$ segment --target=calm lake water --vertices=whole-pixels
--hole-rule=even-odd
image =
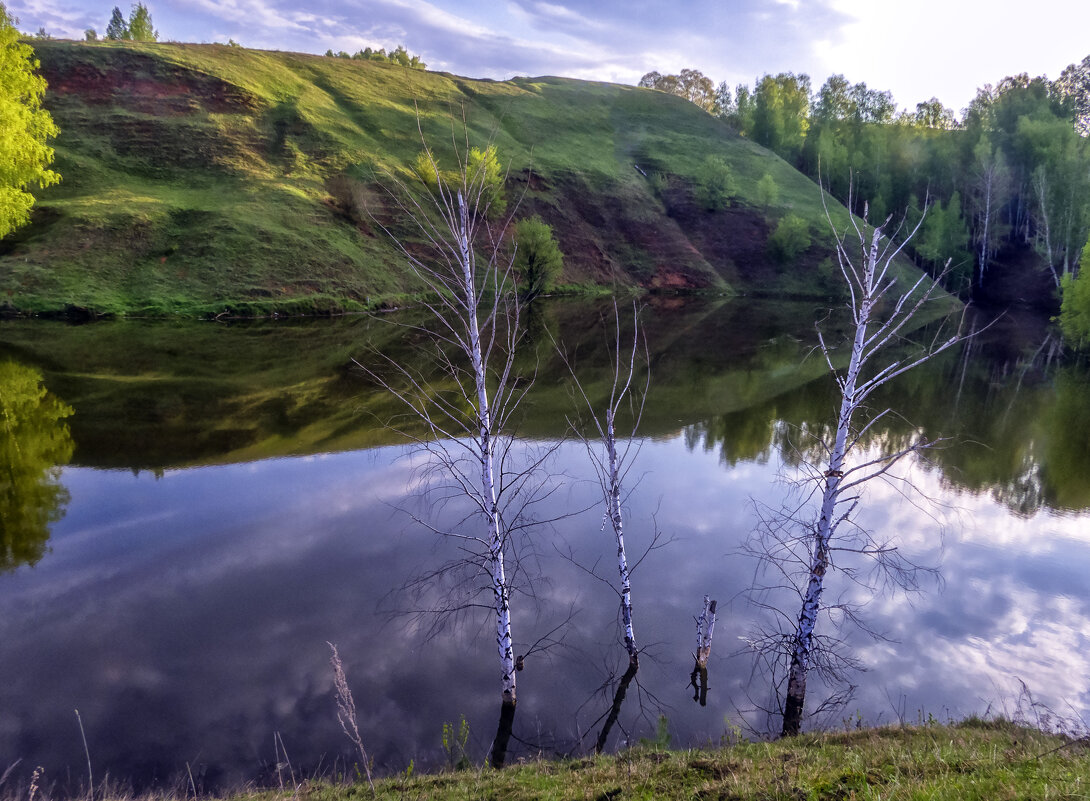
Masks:
[[[341,772],[352,753],[337,724],[327,641],[338,645],[359,710],[363,738],[381,773],[441,765],[443,723],[467,720],[470,759],[483,760],[495,730],[499,679],[490,618],[473,611],[437,629],[432,610],[446,597],[440,582],[405,588],[458,553],[411,518],[423,514],[442,528],[461,516],[458,509],[420,500],[420,459],[384,423],[399,408],[350,364],[381,352],[413,364],[421,344],[388,320],[356,319],[235,325],[111,322],[82,326],[37,322],[0,322],[0,393],[29,392],[39,374],[51,396],[20,405],[25,418],[0,445],[16,489],[0,499],[4,551],[0,577],[0,769],[21,758],[13,775],[25,779],[38,764],[58,789],[78,789],[87,770],[77,708],[96,776],[151,785],[214,787],[250,780],[276,783],[278,760],[297,774]],[[1031,698],[1063,716],[1090,715],[1090,391],[1087,371],[1056,359],[1041,330],[1009,317],[961,349],[900,379],[873,407],[898,409],[870,438],[872,452],[919,433],[950,438],[925,461],[904,466],[903,480],[868,487],[858,522],[893,538],[904,553],[941,571],[914,595],[878,594],[863,611],[881,640],[846,628],[846,647],[866,670],[850,675],[854,698],[811,726],[1018,711]],[[644,311],[652,378],[626,510],[629,553],[640,554],[661,534],[633,576],[636,635],[642,647],[639,693],[630,693],[613,745],[652,735],[661,712],[676,745],[718,742],[736,723],[764,730],[769,684],[745,645],[767,616],[747,599],[758,566],[740,552],[762,505],[776,506],[791,495],[804,430],[827,425],[835,409],[831,382],[813,350],[813,322],[828,313],[822,304],[653,299]],[[573,402],[543,330],[550,326],[578,356],[577,366],[592,396],[605,391],[604,306],[576,301],[547,305],[528,323],[540,355],[528,348],[520,363],[539,372],[520,427],[532,449],[559,443],[550,463],[557,489],[547,511],[573,514],[532,530],[520,545],[522,593],[515,600],[515,640],[523,651],[542,636],[556,643],[528,658],[519,679],[515,757],[592,749],[610,678],[624,668],[616,595],[588,569],[614,579],[615,563],[583,446],[564,438]],[[694,704],[689,683],[697,615],[705,593],[719,600],[707,707]],[[828,598],[863,599],[868,593],[835,577]],[[810,697],[816,705],[828,692],[816,681]]]

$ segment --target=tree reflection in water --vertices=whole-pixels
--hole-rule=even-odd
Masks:
[[[46,552],[51,525],[64,516],[69,497],[67,490],[59,483],[60,466],[67,463],[73,454],[74,444],[65,420],[74,410],[45,390],[40,371],[10,362],[0,362],[0,572],[11,571],[23,564],[35,565]]]

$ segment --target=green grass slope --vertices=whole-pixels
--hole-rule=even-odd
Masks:
[[[463,799],[477,801],[536,801],[540,799],[655,801],[702,799],[728,801],[878,801],[982,801],[1085,798],[1090,772],[1087,741],[1041,732],[1006,721],[970,719],[958,724],[883,727],[836,733],[815,733],[773,742],[739,743],[703,750],[671,751],[652,741],[611,756],[520,764],[502,770],[476,769],[427,775],[406,774],[376,781],[374,793],[362,782],[348,786],[317,781],[305,782],[293,791],[252,791],[225,797],[228,801],[348,801],[358,799]]]
[[[493,140],[509,173],[508,197],[520,198],[519,215],[540,214],[553,225],[567,257],[565,283],[825,294],[834,286],[818,187],[774,155],[734,134],[722,122],[677,97],[635,87],[551,78],[482,81],[382,64],[210,44],[34,42],[49,88],[45,102],[60,127],[56,164],[64,182],[41,192],[31,225],[0,243],[0,302],[10,310],[41,312],[76,308],[101,313],[195,314],[329,311],[372,305],[418,289],[375,219],[398,225],[383,202],[382,175],[404,173],[422,147],[418,126],[441,157],[449,150],[452,114],[466,113],[474,145]],[[765,254],[765,242],[777,219],[790,211],[809,219],[816,244],[793,265],[778,266]],[[707,213],[692,198],[705,157],[722,155],[737,176],[739,193],[727,210]],[[756,181],[767,172],[780,186],[780,203],[770,208],[756,207]]]

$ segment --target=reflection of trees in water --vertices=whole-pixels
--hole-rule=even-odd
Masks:
[[[946,445],[929,452],[924,468],[941,470],[943,482],[955,489],[989,494],[1016,514],[1031,516],[1043,508],[1082,510],[1090,507],[1090,377],[1084,366],[1070,365],[1060,368],[1038,362],[988,358],[979,345],[976,353],[955,355],[922,366],[890,391],[898,397],[873,396],[872,413],[893,405],[904,411],[904,417],[890,417],[868,432],[863,445],[880,444],[894,449],[917,433],[929,438],[946,437]],[[797,464],[801,454],[812,459],[816,440],[808,432],[822,433],[833,396],[831,382],[815,381],[753,407],[710,419],[685,430],[687,446],[719,451],[725,465],[748,461],[765,462],[774,454],[788,464]]]
[[[36,564],[45,553],[51,525],[63,517],[69,497],[67,490],[58,483],[60,469],[72,456],[74,446],[67,425],[62,421],[72,414],[72,409],[50,394],[42,385],[42,374],[36,370],[9,361],[0,364],[0,571],[12,570],[22,564]]]
[[[1042,416],[1045,433],[1045,444],[1041,470],[1046,502],[1057,508],[1078,510],[1090,508],[1090,482],[1086,481],[1090,473],[1090,379],[1083,370],[1071,367],[1060,370],[1055,381],[1055,400]]]

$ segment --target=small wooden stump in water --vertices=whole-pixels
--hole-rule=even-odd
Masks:
[[[694,690],[693,700],[697,702],[702,706],[706,706],[708,683],[707,663],[710,655],[716,615],[717,601],[709,599],[705,594],[703,610],[697,619],[697,639],[696,650],[694,654],[694,667],[690,677],[690,683]]]

